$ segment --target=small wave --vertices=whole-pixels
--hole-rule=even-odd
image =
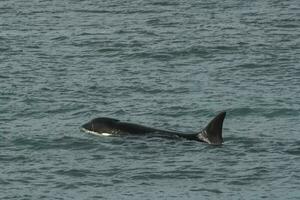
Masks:
[[[283,108],[279,108],[277,109],[269,109],[265,110],[264,114],[263,115],[268,118],[278,117],[291,116],[299,116],[300,114],[300,110],[295,109]]]
[[[78,138],[66,136],[61,136],[63,137],[49,139],[51,138],[40,138],[42,137],[31,138],[21,137],[16,139],[12,141],[15,146],[24,146],[29,149],[39,150],[52,149],[67,149],[80,150],[85,149],[83,150],[93,149],[95,144],[92,140],[84,138]]]
[[[235,108],[228,110],[228,114],[229,112],[231,116],[235,117],[240,116],[238,117],[242,116],[245,116],[250,115],[256,113],[260,113],[261,111],[260,109],[247,107],[241,107],[239,108]]]
[[[293,142],[288,145],[285,144],[286,149],[285,147],[284,151],[285,153],[296,156],[300,156],[300,141],[296,141],[294,142]]]
[[[70,169],[66,170],[58,170],[54,171],[55,174],[67,176],[74,177],[85,177],[89,175],[93,175],[94,173],[92,171],[85,169]]]
[[[70,37],[64,36],[60,36],[52,38],[52,40],[57,41],[62,41],[67,39]]]
[[[228,112],[230,115],[231,116],[235,117],[239,116],[247,116],[252,115],[263,116],[269,118],[277,117],[292,116],[296,116],[300,115],[300,111],[298,109],[282,108],[273,108],[275,109],[269,108],[263,108],[257,107],[253,108],[249,107],[241,107],[239,108],[229,109]]]
[[[192,191],[207,192],[217,194],[219,194],[224,193],[222,191],[218,189],[214,189],[202,188],[193,188],[189,190]]]
[[[180,4],[178,2],[168,1],[154,1],[156,2],[152,2],[148,3],[151,5],[158,6],[176,6]]]
[[[111,13],[115,13],[115,11],[111,10],[104,10],[96,9],[98,10],[92,9],[73,9],[72,11],[76,13],[87,13],[98,14]]]
[[[27,160],[28,158],[26,156],[22,155],[0,155],[0,162],[13,162],[18,161],[18,162]]]

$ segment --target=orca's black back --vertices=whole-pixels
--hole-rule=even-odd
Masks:
[[[143,135],[148,133],[155,132],[161,132],[161,130],[152,128],[137,124],[125,122],[120,122],[116,124],[118,129],[122,132],[126,133],[135,134]]]

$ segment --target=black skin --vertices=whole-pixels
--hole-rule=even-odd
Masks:
[[[96,118],[87,123],[81,126],[83,129],[94,132],[99,133],[108,133],[114,135],[124,135],[128,134],[135,135],[150,135],[171,138],[179,137],[180,138],[184,138],[189,140],[193,140],[215,144],[222,144],[223,140],[222,135],[222,125],[226,114],[225,112],[222,112],[216,116],[207,126],[207,127],[200,132],[196,133],[188,134],[172,131],[162,130],[141,125],[127,122],[122,122],[116,119],[110,118]],[[205,138],[199,136],[201,133]]]
[[[195,136],[198,134],[186,134],[173,131],[162,130],[149,127],[137,124],[125,122],[122,122],[118,120],[111,118],[97,118],[83,125],[82,127],[88,130],[99,133],[108,133],[118,135],[123,135],[127,134],[136,135],[146,135],[150,133],[153,135],[158,135],[164,137],[172,138],[176,137],[180,137],[191,140],[197,140],[199,139]]]

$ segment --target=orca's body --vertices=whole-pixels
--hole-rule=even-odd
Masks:
[[[122,122],[116,119],[110,118],[96,118],[87,123],[82,125],[81,129],[86,132],[99,135],[124,135],[128,134],[137,135],[152,135],[164,137],[177,137],[184,138],[190,140],[194,140],[202,142],[205,142],[209,144],[213,144],[218,145],[223,143],[222,133],[222,129],[223,123],[226,113],[227,112],[221,112],[213,119],[209,123],[202,131],[196,133],[188,134],[172,131],[162,130],[141,125],[127,122]]]

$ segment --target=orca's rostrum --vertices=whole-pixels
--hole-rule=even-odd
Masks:
[[[81,129],[86,132],[98,135],[129,135],[127,134],[136,135],[149,135],[165,137],[177,137],[203,142],[210,144],[219,145],[223,143],[222,130],[223,122],[227,112],[221,112],[215,117],[211,120],[205,128],[198,132],[194,133],[183,133],[174,131],[162,130],[141,125],[127,122],[123,122],[119,120],[111,118],[102,117],[94,119],[87,123],[82,125]]]

